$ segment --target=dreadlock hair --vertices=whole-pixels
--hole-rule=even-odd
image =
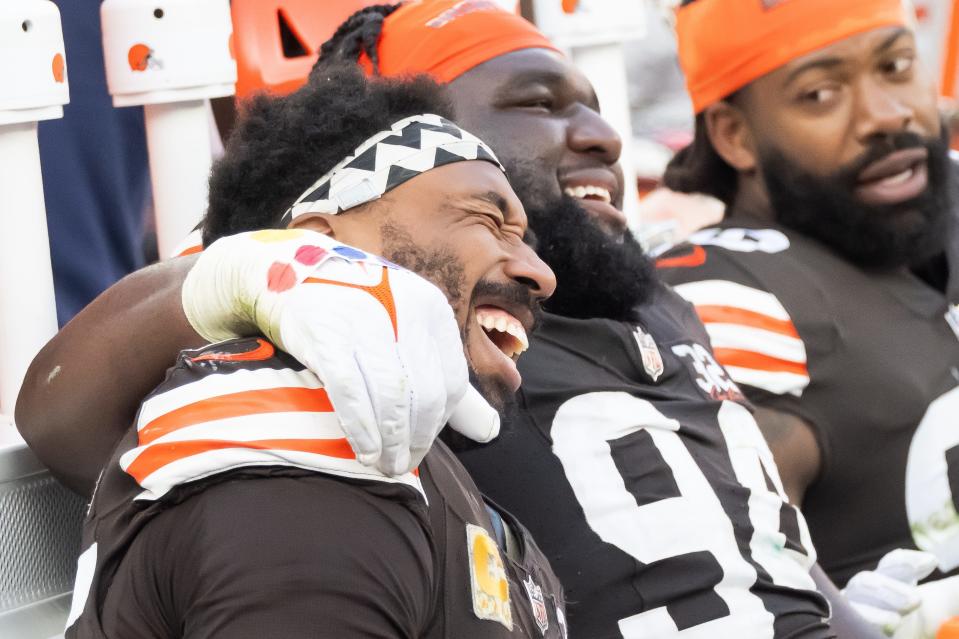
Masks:
[[[713,196],[725,203],[729,207],[736,195],[738,176],[736,170],[722,159],[713,146],[709,138],[704,113],[699,113],[695,119],[693,141],[677,153],[668,164],[664,173],[663,182],[666,187],[672,190],[685,193],[701,193]],[[681,8],[691,4],[697,0],[681,0]],[[737,97],[735,93],[725,99],[729,101],[735,101]]]
[[[308,187],[371,136],[403,118],[423,113],[432,113],[452,119],[452,108],[442,87],[425,75],[403,79],[367,79],[355,64],[327,68],[323,73],[314,73],[306,85],[284,98],[258,94],[247,103],[237,126],[226,143],[224,156],[213,166],[210,182],[209,209],[203,224],[204,245],[221,237],[245,231],[276,227],[285,212]]]
[[[311,73],[330,64],[347,63],[356,63],[361,53],[365,53],[371,62],[375,73],[379,74],[379,61],[377,47],[382,30],[384,19],[399,8],[402,4],[380,4],[366,7],[354,13],[340,25],[331,37],[321,45],[319,58]]]
[[[678,152],[669,162],[664,173],[663,182],[666,187],[672,190],[685,193],[701,193],[713,196],[726,204],[728,210],[736,196],[738,188],[738,172],[721,157],[715,149],[709,137],[704,113],[700,112],[695,119],[693,141]],[[741,104],[743,91],[748,90],[748,85],[726,97],[723,101],[736,105]]]
[[[737,171],[724,160],[716,151],[709,138],[704,113],[696,115],[693,141],[674,155],[666,167],[663,177],[663,184],[671,190],[686,193],[701,193],[713,196],[725,203],[729,207],[736,196],[738,176]]]

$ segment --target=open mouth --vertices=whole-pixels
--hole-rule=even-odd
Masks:
[[[614,203],[618,188],[618,182],[614,173],[605,169],[584,169],[565,173],[561,175],[560,183],[564,194],[577,200],[590,215],[610,231],[617,234],[622,233],[626,228],[627,222],[625,214],[616,207]]]
[[[517,361],[520,355],[527,350],[529,343],[527,333],[521,322],[514,316],[503,309],[489,305],[475,307],[475,318],[487,338],[503,356],[513,362]]]
[[[564,188],[564,193],[572,197],[584,200],[594,200],[603,202],[609,204],[613,201],[609,190],[601,186],[590,185],[584,186],[576,186],[574,187],[568,186]]]
[[[928,154],[924,147],[897,151],[870,165],[860,173],[856,193],[859,199],[869,204],[895,204],[907,201],[918,196],[927,188],[928,182],[927,160]]]

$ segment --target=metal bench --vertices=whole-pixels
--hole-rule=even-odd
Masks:
[[[62,634],[70,606],[70,599],[80,546],[80,532],[85,509],[85,501],[58,483],[23,443],[13,437],[0,442],[0,637],[7,639],[46,639]]]

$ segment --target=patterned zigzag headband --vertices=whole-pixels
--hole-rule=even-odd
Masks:
[[[432,114],[421,114],[403,119],[393,124],[389,130],[379,132],[361,144],[357,149],[309,187],[284,214],[281,224],[285,227],[299,216],[309,213],[337,214],[378,198],[408,180],[434,168],[447,164],[468,160],[486,160],[505,170],[492,151],[484,142],[445,118]]]

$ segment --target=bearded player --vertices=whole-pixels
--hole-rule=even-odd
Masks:
[[[678,13],[679,52],[697,114],[695,139],[670,165],[665,180],[672,189],[717,195],[727,203],[726,219],[660,259],[665,279],[694,304],[709,333],[716,356],[758,408],[756,416],[778,462],[787,495],[807,516],[822,566],[837,583],[844,584],[858,571],[875,568],[885,554],[896,548],[921,549],[935,555],[933,579],[959,574],[959,431],[954,427],[959,408],[959,335],[956,215],[950,196],[950,163],[932,73],[922,65],[909,19],[900,0],[877,0],[838,3],[803,0],[770,3],[699,0],[685,3]],[[923,588],[930,619],[959,613],[959,578],[952,577]],[[900,562],[887,558],[881,571],[908,580],[924,576],[921,556],[900,553]],[[895,584],[855,581],[850,588],[895,588]],[[709,34],[719,20],[731,25],[721,40]]]
[[[315,375],[261,337],[221,342],[182,354],[162,385],[150,395],[102,474],[87,519],[74,606],[67,637],[462,637],[565,637],[560,585],[527,532],[509,515],[488,505],[445,446],[437,443],[416,471],[389,477],[357,462],[344,438],[324,388]],[[511,349],[497,346],[479,326],[484,317],[507,318],[521,337],[531,328],[537,304],[555,288],[551,272],[524,242],[526,218],[495,157],[485,144],[434,112],[449,112],[435,82],[369,82],[353,67],[311,84],[287,98],[257,98],[228,146],[229,159],[214,168],[214,184],[238,180],[267,207],[281,206],[285,192],[302,191],[287,202],[286,220],[293,230],[270,230],[228,237],[212,244],[191,270],[183,289],[215,297],[231,286],[261,292],[249,300],[250,315],[278,321],[266,334],[278,345],[296,337],[279,317],[306,298],[346,310],[354,328],[414,348],[424,332],[454,345],[461,330],[471,368],[492,402],[504,405],[519,385]],[[230,226],[229,191],[215,191],[204,230],[210,242]],[[212,339],[225,328],[189,306],[190,320]],[[247,266],[243,279],[225,283],[219,264],[239,260]],[[342,114],[364,118],[364,124],[344,129],[335,125]],[[415,267],[432,285],[391,262]],[[283,153],[289,140],[310,152]],[[343,146],[357,145],[345,159],[338,154]],[[329,115],[325,124],[315,122],[317,112]],[[389,256],[388,262],[356,247]]]
[[[427,72],[448,84],[458,120],[489,137],[526,207],[541,251],[563,281],[527,357],[518,418],[499,444],[461,451],[461,457],[494,496],[521,511],[547,543],[570,600],[570,630],[574,637],[678,637],[683,636],[830,637],[829,608],[813,580],[815,555],[801,516],[787,503],[774,463],[737,389],[712,358],[706,334],[689,306],[655,280],[645,256],[625,229],[618,138],[599,116],[591,85],[531,25],[489,3],[444,1],[372,8],[354,15],[325,46],[314,76],[322,80],[326,63],[359,60],[366,69],[388,75]],[[101,460],[112,439],[112,422],[127,419],[129,391],[158,374],[163,359],[199,338],[181,308],[183,274],[191,262],[187,258],[134,275],[92,305],[39,356],[22,397],[19,423],[52,467],[83,485],[93,480],[88,462],[73,464],[81,452]],[[274,225],[276,213],[256,207],[258,193],[236,202],[232,232]],[[138,353],[134,379],[122,377],[123,362],[102,357],[130,358],[115,339],[133,333],[132,324],[151,332],[150,351]],[[824,583],[838,629],[850,623],[843,601]],[[394,449],[357,450],[390,469],[398,458]],[[110,406],[97,405],[97,420],[68,403],[98,402],[110,394]],[[322,312],[283,316],[288,324],[324,321]],[[105,376],[75,375],[71,362],[82,361]],[[113,336],[100,329],[91,340],[84,328],[105,323]],[[381,386],[374,370],[368,370],[366,387]],[[308,348],[295,356],[303,361],[317,359]],[[489,318],[483,328],[497,331],[497,318]],[[339,413],[332,383],[321,373]],[[353,441],[377,441],[362,431]],[[851,630],[844,636],[869,636],[866,631]],[[123,397],[114,389],[123,378]],[[56,363],[61,371],[46,381]]]

